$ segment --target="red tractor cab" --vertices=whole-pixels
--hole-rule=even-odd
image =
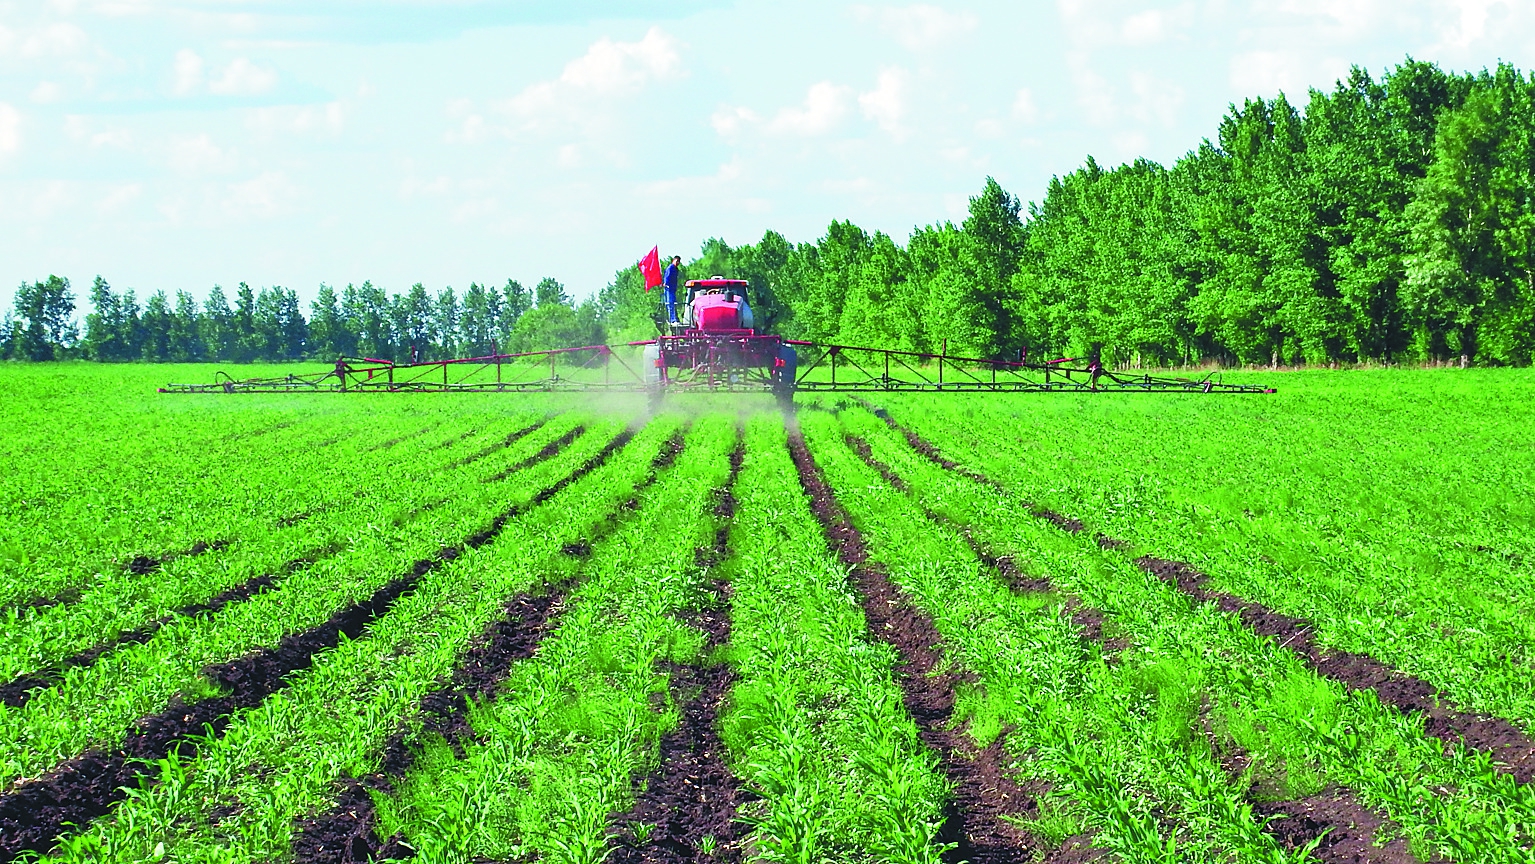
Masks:
[[[754,321],[747,297],[748,283],[744,280],[734,280],[714,277],[709,279],[689,281],[685,283],[687,298],[681,322],[673,328],[673,335],[685,335],[689,333],[741,333],[749,335],[753,332]]]

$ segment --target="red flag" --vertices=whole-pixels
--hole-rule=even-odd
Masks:
[[[639,268],[644,278],[646,293],[652,288],[662,284],[663,276],[660,264],[657,245],[639,263]]]

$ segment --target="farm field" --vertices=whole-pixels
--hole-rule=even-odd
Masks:
[[[1274,394],[823,394],[783,415],[768,397],[677,397],[650,415],[642,397],[513,394],[160,395],[168,380],[209,381],[212,366],[0,366],[0,621],[0,861],[141,862],[1091,862],[1535,862],[1535,376],[1528,370],[1380,370],[1244,373],[1279,390]]]

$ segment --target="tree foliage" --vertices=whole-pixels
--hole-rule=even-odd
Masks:
[[[1109,168],[1089,157],[1080,169],[1050,181],[1042,201],[1027,206],[990,177],[971,200],[964,221],[917,227],[905,242],[837,220],[816,241],[796,243],[773,231],[742,247],[711,237],[684,267],[684,278],[746,278],[758,329],[788,337],[992,358],[1089,357],[1111,365],[1164,365],[1208,361],[1256,364],[1421,360],[1526,364],[1535,354],[1535,81],[1507,64],[1475,75],[1454,75],[1410,58],[1377,81],[1357,67],[1330,92],[1311,90],[1303,106],[1284,95],[1230,106],[1215,133],[1168,167],[1144,159]],[[339,291],[323,285],[305,318],[291,289],[238,287],[231,302],[217,285],[200,307],[189,295],[154,292],[141,308],[132,290],[117,293],[99,276],[91,290],[84,339],[76,339],[69,282],[58,277],[23,286],[0,326],[0,345],[6,357],[250,361],[359,355],[393,360],[428,359],[645,339],[656,334],[661,300],[629,265],[592,299],[579,303],[552,277],[527,290],[516,281],[429,292],[421,283],[392,296],[368,281]]]

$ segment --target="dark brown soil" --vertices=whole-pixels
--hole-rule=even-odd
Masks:
[[[896,676],[906,708],[917,724],[923,741],[939,755],[941,769],[955,787],[937,841],[956,844],[945,860],[984,864],[1033,860],[1047,853],[1032,837],[1000,817],[1006,815],[1033,816],[1034,795],[1011,780],[1004,770],[1005,753],[1000,738],[990,747],[978,751],[963,730],[949,728],[956,686],[971,677],[944,665],[941,640],[931,617],[919,609],[869,558],[866,545],[822,475],[793,418],[789,418],[789,449],[812,509],[827,535],[828,543],[850,571],[872,634],[897,649]]]
[[[423,732],[440,734],[461,758],[464,742],[474,737],[468,722],[469,706],[473,701],[490,699],[515,662],[533,656],[544,637],[553,630],[572,584],[564,583],[543,594],[520,593],[505,605],[505,616],[492,623],[461,658],[448,684],[422,698]],[[292,846],[297,864],[364,864],[369,861],[413,858],[415,853],[398,837],[382,838],[377,835],[377,811],[368,789],[389,790],[393,782],[407,775],[417,755],[404,731],[387,742],[380,771],[366,777],[346,779],[336,805],[322,814],[297,823]],[[540,503],[596,467],[634,435],[632,426],[565,480],[534,497]],[[673,463],[683,448],[683,435],[680,431],[669,439],[652,462],[652,470],[636,489],[636,494],[655,482],[661,470]],[[610,533],[618,523],[613,513],[594,530],[592,541],[584,540],[563,547],[564,554],[590,555],[593,543]]]
[[[743,826],[734,820],[738,805],[747,795],[725,763],[725,748],[718,733],[718,716],[737,677],[729,665],[679,664],[662,663],[669,677],[669,689],[681,715],[679,726],[660,739],[658,767],[637,784],[635,802],[627,812],[612,816],[614,831],[609,860],[621,864],[667,864],[741,861]],[[737,444],[730,457],[731,470],[726,485],[716,490],[715,516],[721,520],[712,549],[699,549],[700,564],[711,567],[728,558],[729,521],[735,513],[733,489],[744,455],[743,431],[737,428]],[[719,605],[683,614],[685,621],[705,634],[705,651],[727,644],[730,636],[729,584],[717,579],[712,587]]]
[[[1084,530],[1084,524],[1078,519],[1067,517],[1054,511],[1044,508],[1034,508],[1030,511],[1035,516],[1046,520],[1065,531],[1075,534]]]
[[[461,458],[450,463],[448,467],[453,468],[464,467],[510,446],[521,439],[543,427],[547,421],[547,417],[537,421],[528,427],[512,432],[499,441],[473,454]]]
[[[23,612],[27,610],[38,610],[71,603],[78,601],[84,591],[78,587],[73,587],[48,596],[39,596],[14,604],[14,608],[18,611]]]
[[[9,862],[25,851],[46,852],[71,823],[80,827],[105,814],[142,781],[152,781],[154,769],[140,760],[159,760],[175,749],[185,758],[195,756],[196,746],[188,737],[201,734],[221,735],[233,712],[253,706],[286,685],[287,675],[308,668],[318,652],[335,646],[341,637],[354,638],[418,584],[421,576],[440,565],[440,560],[420,560],[408,575],[391,581],[365,600],[345,607],[319,626],[285,637],[278,646],[205,670],[205,676],[228,689],[228,694],[188,705],[175,698],[165,711],[140,721],[129,731],[121,748],[92,751],[74,759],[40,779],[18,787],[0,798],[0,861]]]
[[[672,697],[680,707],[680,725],[659,741],[659,766],[639,784],[634,805],[626,812],[613,817],[614,832],[609,860],[618,864],[671,864],[675,862],[736,862],[742,860],[740,841],[744,833],[734,816],[744,793],[725,761],[725,749],[718,732],[717,717],[737,676],[728,665],[713,665],[663,663]],[[688,616],[689,622],[705,632],[708,649],[724,644],[729,639],[730,623],[727,608],[713,608]],[[648,827],[641,841],[636,826]]]
[[[424,734],[439,734],[462,756],[462,741],[474,738],[467,719],[471,703],[489,699],[517,661],[531,657],[547,634],[555,628],[569,586],[562,586],[546,594],[521,593],[504,605],[505,614],[492,623],[461,657],[447,685],[424,696],[420,704]],[[377,836],[377,811],[368,789],[386,790],[408,772],[417,757],[404,732],[394,735],[386,745],[381,770],[371,776],[347,781],[336,805],[318,817],[298,822],[291,845],[296,864],[365,864],[370,861],[408,858],[414,855],[397,836],[385,839]]]
[[[1535,779],[1535,740],[1505,719],[1459,710],[1425,680],[1397,671],[1370,656],[1351,652],[1324,650],[1316,644],[1315,627],[1311,622],[1281,614],[1261,605],[1206,588],[1208,577],[1188,564],[1145,556],[1136,560],[1138,565],[1197,600],[1216,604],[1223,612],[1236,613],[1248,627],[1296,653],[1313,670],[1354,690],[1372,690],[1382,702],[1406,713],[1421,712],[1424,716],[1426,733],[1448,743],[1459,743],[1492,754],[1497,770],[1510,774],[1521,784]]]
[[[1417,859],[1410,854],[1406,841],[1400,838],[1383,845],[1376,845],[1377,833],[1387,824],[1383,818],[1362,805],[1350,791],[1335,789],[1305,799],[1254,805],[1259,818],[1274,817],[1264,829],[1284,848],[1291,850],[1302,848],[1317,838],[1323,838],[1311,855],[1324,864],[1416,864]]]
[[[210,542],[199,541],[184,551],[168,553],[159,557],[138,556],[130,560],[126,566],[127,571],[135,575],[146,575],[157,571],[166,563],[180,558],[198,556],[210,551],[221,551],[229,546],[229,541],[221,540]]]
[[[1237,613],[1246,625],[1299,654],[1318,674],[1337,680],[1353,690],[1371,689],[1384,704],[1392,705],[1405,713],[1420,712],[1424,715],[1426,733],[1448,743],[1463,743],[1468,747],[1492,754],[1497,769],[1514,777],[1520,784],[1535,781],[1535,739],[1505,719],[1458,709],[1426,681],[1398,671],[1365,654],[1323,650],[1315,643],[1315,627],[1311,622],[1278,613],[1262,605],[1203,587],[1208,577],[1187,564],[1144,556],[1136,561],[1144,569],[1177,586],[1184,593],[1200,601],[1214,603],[1224,611]],[[937,463],[951,465],[931,445],[898,425],[885,412],[871,408],[891,426],[906,435],[913,446]],[[1096,541],[1105,548],[1122,548],[1126,543],[1100,534]],[[1057,520],[1065,517],[1034,512],[1071,531]]]
[[[287,676],[310,666],[316,653],[334,647],[342,636],[352,640],[416,586],[424,575],[459,555],[463,547],[476,548],[492,541],[506,523],[597,468],[632,438],[635,430],[630,426],[565,478],[535,495],[532,501],[495,517],[490,526],[466,539],[462,547],[444,549],[434,558],[417,561],[408,574],[388,582],[367,599],[345,607],[321,625],[283,638],[275,648],[263,649],[242,659],[204,669],[205,677],[227,689],[228,694],[189,705],[176,700],[161,713],[140,721],[127,732],[123,746],[114,750],[94,750],[69,761],[43,777],[0,795],[0,864],[8,864],[24,851],[47,852],[58,837],[103,815],[127,795],[124,790],[153,780],[152,762],[177,749],[185,758],[195,756],[196,747],[188,736],[203,735],[221,736],[233,712],[260,704],[266,697],[285,686]]]
[[[488,483],[503,480],[515,473],[523,470],[553,457],[586,431],[584,426],[577,425],[559,438],[546,445],[536,453],[522,460],[510,467],[482,481]],[[625,430],[632,438],[633,430]]]
[[[875,406],[866,400],[859,398],[854,398],[860,405],[885,422],[888,427],[902,435],[912,448],[931,461],[947,470],[957,471],[973,480],[998,489],[1002,488],[1000,484],[945,457],[939,449],[912,431],[905,428],[892,418],[886,410]]]
[[[25,705],[35,690],[55,686],[69,669],[91,666],[101,658],[123,647],[147,642],[167,623],[176,617],[203,614],[215,614],[229,604],[241,602],[276,586],[276,577],[262,574],[223,592],[204,603],[184,606],[145,625],[123,633],[114,639],[97,645],[65,658],[50,666],[18,677],[0,687],[0,703],[16,708]]]

